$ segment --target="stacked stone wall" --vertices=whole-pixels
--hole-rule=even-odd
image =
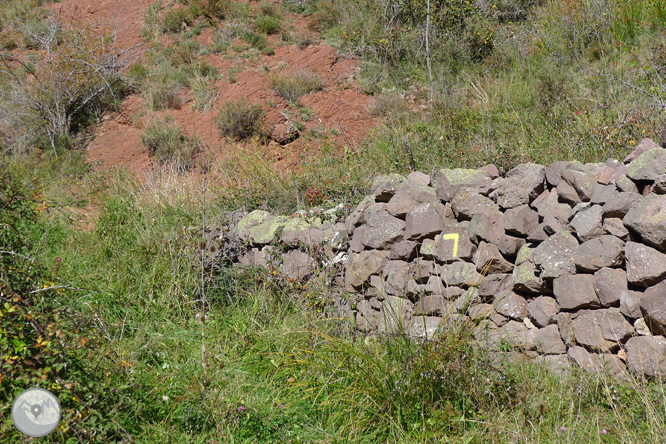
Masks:
[[[405,177],[395,174],[375,178],[371,194],[345,217],[343,208],[300,213],[287,217],[256,211],[230,222],[230,228],[210,233],[207,249],[218,250],[240,264],[279,267],[289,278],[306,280],[323,269],[340,296],[338,307],[362,334],[404,333],[417,338],[428,338],[453,325],[475,325],[475,335],[491,344],[508,344],[558,370],[574,363],[593,372],[605,367],[618,374],[628,371],[651,377],[666,372],[666,151],[647,138],[622,162],[612,159],[604,163],[555,162],[549,165],[522,164],[500,178],[492,165],[479,169],[441,169],[431,176],[416,171]]]

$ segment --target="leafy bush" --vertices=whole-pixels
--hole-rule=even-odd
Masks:
[[[182,106],[182,100],[179,96],[177,86],[172,82],[165,83],[159,82],[150,84],[143,93],[147,100],[149,107],[153,110],[176,109],[180,109]]]
[[[219,113],[216,120],[219,128],[224,135],[233,137],[238,140],[242,140],[258,134],[262,125],[263,113],[259,105],[252,105],[243,100],[227,103]]]
[[[150,154],[154,156],[159,163],[166,164],[173,164],[179,167],[189,168],[192,164],[196,153],[197,145],[196,141],[184,135],[181,128],[178,125],[174,124],[172,119],[168,118],[164,120],[157,118],[150,121],[141,135],[142,143],[150,149]]]
[[[216,19],[223,20],[228,17],[230,13],[232,4],[231,0],[199,0],[199,5],[201,9],[203,14],[207,17]]]
[[[193,22],[193,18],[189,11],[183,8],[178,8],[170,11],[165,15],[164,20],[164,30],[174,33],[179,33],[182,29],[184,24],[188,26],[191,26]]]
[[[377,96],[372,104],[370,111],[371,115],[376,116],[397,116],[404,113],[408,110],[406,103],[398,94],[382,94]]]
[[[251,45],[251,46],[260,50],[266,47],[267,41],[266,36],[249,31],[245,31],[241,33],[242,39]]]
[[[302,96],[313,92],[322,90],[325,86],[323,81],[319,75],[311,71],[299,69],[287,74],[275,76],[271,78],[271,88],[281,97],[288,101],[296,101]]]
[[[282,27],[282,20],[278,17],[266,15],[261,14],[255,18],[255,26],[258,31],[265,34],[275,34],[281,31]]]

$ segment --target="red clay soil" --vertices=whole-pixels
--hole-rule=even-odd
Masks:
[[[277,36],[269,36],[269,43],[275,47],[275,55],[263,56],[261,62],[252,64],[238,55],[229,59],[220,54],[206,55],[207,62],[217,67],[223,76],[217,83],[220,93],[213,110],[213,115],[228,102],[244,98],[251,102],[260,104],[266,113],[265,126],[268,131],[275,125],[286,121],[282,111],[287,109],[287,102],[270,89],[269,75],[284,73],[297,69],[306,69],[317,73],[325,82],[324,90],[302,97],[299,103],[312,109],[314,116],[305,126],[304,135],[285,147],[274,142],[261,146],[265,153],[271,155],[279,169],[297,169],[301,154],[316,155],[322,141],[341,147],[355,148],[381,121],[369,115],[370,97],[362,92],[354,80],[359,71],[357,60],[340,56],[333,47],[323,44],[314,44],[301,49],[297,45],[280,43]],[[87,158],[99,172],[115,168],[125,168],[136,173],[147,172],[156,167],[146,148],[141,142],[140,135],[147,120],[156,116],[171,115],[187,135],[197,134],[209,152],[220,160],[236,151],[237,143],[223,138],[215,124],[211,125],[211,112],[205,115],[193,109],[194,100],[189,90],[182,90],[181,94],[184,104],[181,109],[150,113],[141,95],[133,95],[125,99],[119,113],[110,115],[95,129],[94,139],[85,150]],[[143,43],[141,33],[144,13],[151,0],[69,0],[62,5],[61,13],[66,19],[102,30],[117,24],[117,43],[122,49]],[[301,16],[289,15],[288,19],[298,32],[308,34]],[[215,31],[207,28],[197,39],[200,43],[209,44]],[[241,66],[235,83],[230,82],[227,74],[232,66]],[[317,136],[307,136],[311,129],[316,129]],[[260,3],[254,1],[251,6],[256,9]],[[61,4],[56,4],[52,8],[59,11]],[[267,75],[264,65],[269,67]]]

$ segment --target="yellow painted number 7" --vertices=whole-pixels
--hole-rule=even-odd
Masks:
[[[453,255],[454,259],[457,256],[459,239],[459,234],[457,233],[451,233],[443,235],[443,239],[446,240],[453,240],[454,242],[453,251]]]

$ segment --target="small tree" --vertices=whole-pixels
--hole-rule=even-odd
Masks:
[[[0,89],[0,98],[4,103],[0,110],[4,121],[12,124],[14,135],[20,132],[33,135],[36,131],[47,137],[55,154],[57,145],[82,129],[111,104],[115,103],[121,85],[123,71],[135,54],[132,48],[120,51],[115,48],[114,34],[111,29],[101,35],[88,28],[80,29],[72,27],[63,30],[60,26],[60,16],[48,20],[48,25],[43,33],[31,35],[32,40],[37,42],[40,54],[34,66],[24,57],[0,56]]]

